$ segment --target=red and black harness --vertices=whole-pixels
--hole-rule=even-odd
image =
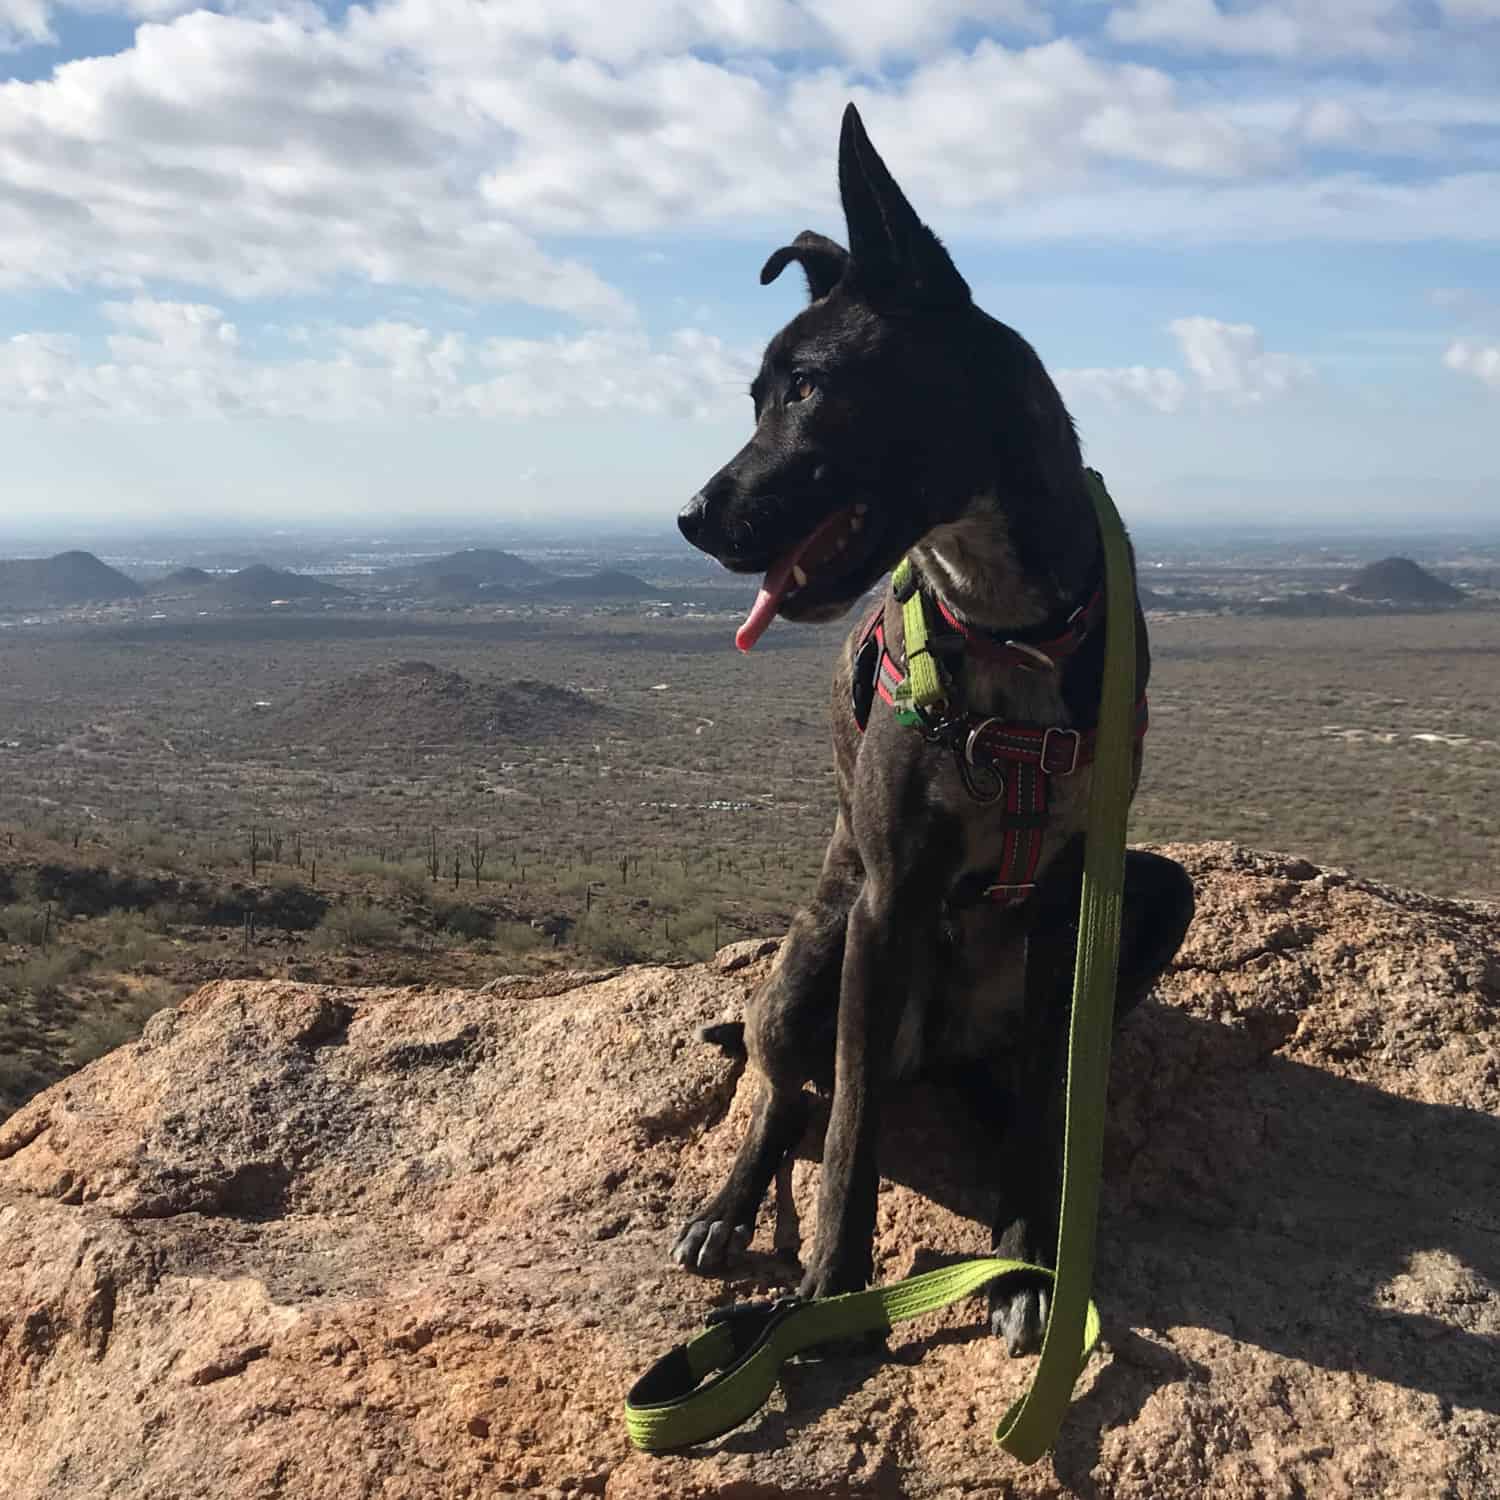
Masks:
[[[876,695],[934,744],[950,749],[967,792],[979,802],[990,803],[1004,799],[1002,856],[998,869],[965,880],[949,901],[955,908],[981,899],[1006,908],[1021,906],[1033,893],[1049,815],[1051,780],[1073,774],[1093,760],[1095,729],[1024,723],[968,712],[915,713],[896,693],[908,675],[886,647],[883,600],[862,631],[853,669],[854,717],[863,733]],[[1104,611],[1103,584],[1068,615],[1060,631],[1044,629],[1040,640],[1024,632],[992,633],[962,621],[936,594],[922,590],[949,631],[932,639],[933,650],[971,652],[986,660],[1004,662],[1029,671],[1055,671],[1078,650]],[[893,580],[897,601],[903,605],[923,584],[914,567],[907,567]],[[1148,703],[1143,693],[1136,704],[1134,734],[1138,741],[1148,730]]]

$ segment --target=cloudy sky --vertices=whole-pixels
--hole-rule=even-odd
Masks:
[[[253,0],[207,11],[169,0],[0,0],[0,511],[11,525],[85,519],[666,516],[749,434],[748,378],[762,342],[801,302],[800,277],[756,285],[765,253],[807,226],[843,235],[834,180],[838,116],[849,98],[921,213],[944,235],[984,307],[1030,337],[1062,385],[1094,461],[1133,517],[1305,521],[1494,520],[1500,505],[1500,0],[397,0],[365,6]]]

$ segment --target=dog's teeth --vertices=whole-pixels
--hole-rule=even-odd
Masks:
[[[848,524],[850,532],[857,532],[862,529],[864,523],[860,516],[856,513],[850,520]]]
[[[799,566],[794,566],[792,570],[792,578],[795,585],[799,588],[806,587],[808,582],[808,576],[804,570]]]

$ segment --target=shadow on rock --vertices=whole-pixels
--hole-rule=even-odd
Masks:
[[[1326,1370],[1353,1371],[1436,1397],[1443,1404],[1500,1413],[1500,1338],[1479,1326],[1500,1283],[1500,1214],[1495,1193],[1500,1121],[1475,1111],[1414,1101],[1276,1055],[1246,1031],[1149,1004],[1123,1028],[1116,1045],[1106,1180],[1095,1288],[1114,1359],[1070,1412],[1056,1455],[1059,1474],[1085,1495],[1101,1432],[1131,1420],[1161,1384],[1206,1379],[1203,1368],[1171,1347],[1134,1331],[1194,1325]],[[980,1164],[998,1145],[978,1138],[950,1097],[926,1084],[904,1090],[892,1100],[881,1147],[884,1176],[985,1225],[991,1213]],[[785,1382],[789,1408],[733,1440],[744,1452],[771,1450],[864,1384],[876,1365],[866,1355],[854,1364],[804,1367]],[[940,1345],[985,1337],[978,1300],[972,1329],[942,1331],[904,1345],[897,1357],[908,1363]],[[961,1257],[918,1251],[898,1275],[915,1274]],[[812,1122],[803,1155],[816,1160],[825,1115]]]

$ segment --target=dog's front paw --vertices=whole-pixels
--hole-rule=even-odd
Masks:
[[[798,1295],[805,1301],[861,1290],[869,1283],[869,1267],[834,1262],[825,1265],[814,1259],[808,1266],[798,1287]]]
[[[682,1230],[673,1244],[670,1258],[679,1266],[703,1272],[723,1271],[731,1254],[743,1251],[748,1245],[753,1234],[753,1224],[733,1224],[726,1220],[706,1217],[692,1220]]]
[[[868,1282],[868,1274],[852,1267],[814,1267],[805,1272],[798,1290],[799,1297],[809,1301],[864,1289]],[[827,1360],[839,1360],[877,1353],[886,1347],[888,1336],[886,1330],[873,1330],[868,1332],[830,1341],[807,1349],[798,1356],[798,1363],[817,1363]]]
[[[1003,1340],[1011,1358],[1039,1352],[1043,1340],[1050,1307],[1050,1291],[1044,1286],[1030,1286],[1018,1288],[996,1288],[991,1290],[989,1301],[989,1324],[992,1334]]]

